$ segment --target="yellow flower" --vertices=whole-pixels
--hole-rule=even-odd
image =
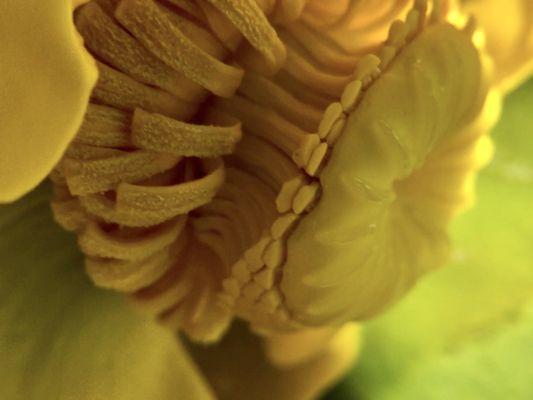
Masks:
[[[33,2],[22,5],[4,2],[0,10],[2,14],[0,32],[3,38],[0,67],[2,91],[0,114],[2,120],[0,142],[2,153],[0,160],[0,171],[1,202],[12,201],[42,181],[59,159],[81,123],[92,87],[96,80],[96,71],[92,62],[83,50],[75,29],[70,22],[71,14],[70,6],[56,2],[46,7],[35,8]]]
[[[497,118],[500,88],[492,87],[516,71],[499,61],[499,46],[488,33],[487,47],[496,60],[496,81],[489,75],[481,33],[455,2],[391,1],[177,0],[98,0],[68,3],[28,0],[0,4],[1,55],[2,96],[0,100],[0,202],[11,202],[34,187],[49,173],[54,189],[52,208],[57,223],[75,233],[85,258],[85,271],[97,286],[127,293],[131,304],[185,337],[179,342],[139,316],[120,317],[126,311],[113,300],[82,300],[104,314],[110,341],[102,359],[122,351],[130,354],[116,363],[138,364],[147,354],[146,367],[124,366],[124,376],[139,380],[139,387],[129,386],[124,377],[105,385],[105,373],[68,374],[73,384],[49,388],[43,380],[33,389],[32,374],[5,380],[13,398],[175,398],[259,399],[312,398],[343,373],[356,356],[358,345],[356,321],[372,317],[402,297],[424,273],[442,264],[448,254],[447,228],[452,218],[471,201],[473,175],[490,157],[490,141],[485,135]],[[16,318],[16,310],[37,300],[33,292],[7,297],[6,318]],[[118,317],[122,333],[139,330],[137,339],[117,340],[112,327]],[[90,336],[83,332],[80,348],[89,352]],[[45,276],[58,274],[62,267],[53,261]],[[81,320],[98,328],[98,315]],[[107,365],[96,357],[92,368],[105,369]],[[195,342],[219,342],[205,348]],[[6,281],[16,286],[16,278],[7,275]],[[54,299],[52,307],[69,299]]]

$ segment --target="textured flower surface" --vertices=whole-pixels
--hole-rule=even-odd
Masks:
[[[91,289],[78,274],[79,258],[66,236],[49,224],[50,217],[31,218],[31,214],[46,207],[48,192],[43,187],[25,199],[2,209],[2,318],[8,322],[1,331],[2,349],[9,348],[4,379],[8,398],[77,398],[311,399],[343,373],[357,355],[359,327],[353,323],[376,316],[402,297],[425,273],[442,265],[449,255],[448,228],[454,216],[471,203],[475,172],[491,158],[491,142],[486,135],[497,119],[501,94],[526,76],[530,68],[531,8],[519,1],[512,3],[520,26],[493,33],[492,13],[474,0],[464,5],[488,29],[486,37],[457,1],[339,0],[328,2],[316,0],[94,0],[45,4],[33,0],[22,3],[9,0],[0,6],[1,49],[0,201],[11,202],[37,185],[48,173],[53,186],[51,207],[56,223],[75,234],[87,274],[96,286],[127,294],[127,307],[120,298]],[[52,313],[28,320],[25,312],[41,296]],[[49,232],[28,247],[30,256],[24,256],[28,232]],[[527,37],[529,47],[517,51],[519,37]],[[58,385],[48,384],[54,374],[64,375]],[[25,332],[33,328],[37,333],[28,341]],[[47,349],[34,360],[26,356]],[[106,338],[97,342],[94,331]]]

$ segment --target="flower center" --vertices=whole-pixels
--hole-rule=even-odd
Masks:
[[[52,205],[58,223],[78,234],[80,247],[86,256],[86,270],[97,285],[129,293],[133,304],[156,315],[161,322],[200,340],[215,340],[235,315],[251,321],[257,330],[277,332],[302,328],[307,324],[335,323],[372,314],[391,300],[373,280],[360,307],[350,308],[350,293],[336,306],[330,295],[337,284],[329,279],[327,260],[315,271],[316,262],[303,256],[318,236],[331,236],[316,246],[331,246],[317,256],[342,249],[337,244],[351,241],[319,223],[324,214],[339,216],[338,205],[363,211],[354,216],[347,231],[376,255],[345,253],[353,259],[343,261],[352,271],[370,262],[377,269],[382,265],[375,246],[395,246],[384,239],[392,234],[403,235],[396,226],[412,228],[413,219],[405,218],[406,208],[392,198],[413,196],[411,172],[424,163],[438,138],[415,149],[391,127],[381,124],[378,129],[397,141],[383,145],[381,152],[391,151],[391,160],[404,151],[417,158],[417,162],[388,176],[391,185],[380,186],[380,177],[366,172],[364,151],[353,147],[356,166],[352,181],[355,202],[336,202],[332,189],[347,167],[334,160],[342,158],[342,138],[370,127],[356,122],[365,111],[379,126],[378,113],[365,99],[407,44],[426,28],[427,2],[418,0],[407,14],[408,1],[373,1],[195,0],[94,0],[75,11],[75,23],[97,63],[100,75],[80,131],[51,177],[57,191]],[[404,286],[408,287],[422,268],[413,249],[396,254],[400,266],[409,258],[414,270]],[[327,296],[307,290],[305,286],[330,288]],[[365,304],[372,295],[385,298],[376,305]],[[394,22],[387,36],[389,21],[406,14],[405,22]],[[376,233],[360,235],[361,225]],[[435,9],[432,24],[444,15]],[[443,236],[440,224],[431,235]],[[396,279],[385,287],[400,286]],[[408,237],[422,234],[407,232]]]

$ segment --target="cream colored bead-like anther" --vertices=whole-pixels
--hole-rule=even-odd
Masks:
[[[266,267],[253,276],[254,281],[256,282],[265,289],[269,289],[273,287],[275,280],[275,272],[274,268],[268,267]]]
[[[315,148],[305,168],[306,172],[311,176],[316,176],[319,172],[325,161],[328,150],[328,143],[322,142]],[[340,119],[335,122],[334,127],[340,120]]]
[[[276,240],[283,239],[287,236],[289,232],[297,221],[299,217],[295,214],[291,213],[287,213],[276,219],[272,225],[270,232],[272,236],[272,238]]]
[[[225,292],[234,298],[238,297],[241,291],[241,285],[239,281],[237,279],[233,278],[227,278],[222,282],[222,286],[223,286]]]
[[[298,191],[302,186],[306,184],[306,179],[302,175],[298,175],[298,176],[284,183],[276,199],[276,204],[277,210],[281,213],[291,210],[292,205],[294,197]]]
[[[386,45],[380,50],[379,55],[379,57],[381,61],[380,66],[381,69],[386,69],[394,58],[397,52],[397,48],[391,45]]]
[[[240,83],[243,74],[242,70],[223,63],[202,50],[180,31],[152,0],[122,0],[115,12],[115,16],[140,42],[165,63],[180,72],[192,81],[221,96],[229,96],[233,94]],[[146,19],[157,22],[147,25],[142,22]]]
[[[336,141],[342,133],[344,129],[346,122],[347,117],[343,116],[335,122],[328,135],[326,138],[327,143],[329,147],[333,147]]]
[[[245,301],[249,304],[255,302],[265,290],[262,286],[255,282],[251,282],[247,284],[242,288],[242,296]]]
[[[128,147],[132,145],[129,136],[129,126],[131,119],[131,113],[100,105],[89,104],[84,120],[74,140],[77,144],[78,143],[100,147]]]
[[[365,56],[360,60],[359,60],[356,68],[355,79],[357,80],[361,80],[363,88],[366,88],[374,78],[380,74],[379,66],[381,61],[375,54],[370,54]]]
[[[330,131],[332,127],[338,119],[342,117],[343,111],[343,107],[340,102],[336,102],[330,104],[326,109],[323,116],[318,128],[318,133],[321,139],[325,138]]]
[[[223,127],[208,125],[202,125],[183,122],[158,114],[149,113],[141,109],[136,109],[133,116],[132,125],[132,141],[134,145],[144,149],[182,156],[215,157],[232,153],[236,144],[242,137],[240,124],[227,127]]]
[[[342,106],[342,110],[346,113],[351,112],[354,108],[361,92],[362,84],[361,80],[354,80],[346,86],[341,97],[340,102]]]
[[[271,289],[267,291],[261,296],[259,303],[265,306],[267,306],[266,307],[268,311],[272,312],[280,305],[282,300],[280,295],[278,291],[275,289]]]
[[[242,283],[248,282],[251,278],[251,272],[245,260],[244,259],[240,259],[237,263],[235,263],[231,270],[232,276]]]
[[[119,156],[107,158],[86,160],[65,159],[61,165],[67,180],[68,187],[73,195],[81,195],[102,192],[112,189],[120,182],[133,182],[148,178],[153,175],[159,173],[169,170],[179,162],[179,158],[172,156],[142,151],[124,152]]]
[[[265,250],[272,240],[269,235],[265,235],[254,245],[247,250],[244,254],[244,258],[252,272],[256,272],[264,266],[263,255]]]
[[[274,240],[266,247],[263,254],[262,259],[266,266],[270,268],[276,268],[280,266],[283,260],[284,246],[282,240]]]
[[[320,187],[318,183],[314,182],[315,183],[301,187],[294,198],[292,206],[293,211],[297,214],[300,214],[309,209],[317,199],[319,195]]]

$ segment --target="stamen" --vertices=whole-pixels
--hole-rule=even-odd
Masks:
[[[158,4],[158,8],[165,14],[173,25],[188,38],[202,50],[208,54],[218,59],[223,59],[228,55],[228,51],[218,39],[208,30],[203,28],[188,18],[176,13],[164,6]]]
[[[149,186],[134,184],[121,183],[116,190],[116,198],[115,203],[102,195],[85,196],[81,198],[82,204],[92,213],[102,218],[106,221],[128,226],[152,226],[166,221],[177,215],[184,214],[210,201],[220,187],[224,179],[224,173],[222,164],[218,160],[208,163],[207,173],[204,177],[188,182],[182,182],[174,185],[160,186]]]
[[[257,4],[254,0],[208,0],[226,16],[242,34],[254,48],[258,50],[263,56],[271,69],[276,70],[281,66],[285,59],[285,47],[278,37],[276,33]]]
[[[185,123],[162,115],[149,113],[138,108],[134,113],[132,125],[132,142],[140,148],[180,156],[213,157],[232,153],[236,144],[241,138],[240,124],[229,127],[219,127]]]
[[[197,110],[197,105],[179,99],[164,91],[147,86],[136,81],[124,74],[101,63],[97,63],[99,74],[98,82],[92,94],[93,99],[106,105],[114,107],[122,110],[131,111],[137,108],[142,108],[148,111],[160,113],[175,118],[186,120],[190,119]]]
[[[171,256],[169,250],[163,250],[152,255],[142,260],[132,262],[128,261],[118,261],[113,259],[87,258],[85,265],[86,272],[91,278],[95,284],[103,288],[116,290],[121,292],[132,293],[148,286],[159,279],[166,271],[171,264],[170,260]]]
[[[158,252],[171,245],[182,232],[185,225],[186,217],[182,216],[174,221],[159,227],[155,230],[136,230],[128,231],[124,229],[107,231],[101,226],[94,223],[89,224],[81,233],[78,238],[78,242],[82,251],[90,257],[113,258],[129,261],[136,261],[144,259],[147,254],[152,254]]]
[[[193,83],[182,75],[165,64],[143,47],[140,43],[121,27],[95,3],[90,3],[80,9],[76,17],[76,25],[79,32],[83,35],[85,44],[100,59],[140,82],[159,87],[181,99],[193,102],[201,101],[205,96],[204,90],[200,86]]]
[[[336,22],[345,15],[349,6],[350,2],[349,0],[330,2],[324,2],[313,0],[308,2],[305,9],[305,19],[309,22],[316,26],[330,25]]]
[[[152,0],[122,0],[115,12],[116,18],[147,48],[166,64],[181,72],[188,78],[214,93],[221,96],[231,96],[238,86],[243,74],[242,70],[225,64],[208,54],[195,44],[176,27],[164,12],[160,10]]]

